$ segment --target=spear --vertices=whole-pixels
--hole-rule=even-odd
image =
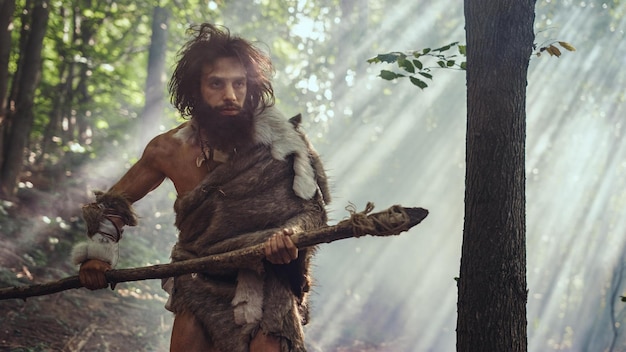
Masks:
[[[342,221],[335,225],[322,227],[316,230],[297,233],[291,236],[292,242],[300,249],[348,238],[356,238],[366,235],[386,237],[399,234],[418,224],[428,216],[428,210],[421,208],[407,208],[395,205],[384,211],[369,214],[373,208],[373,203],[368,203],[365,210],[357,213],[351,206],[346,208],[351,214],[350,218]],[[108,282],[113,285],[122,282],[167,278],[190,273],[213,271],[217,268],[222,269],[243,267],[247,264],[262,260],[264,256],[264,250],[263,243],[248,247],[220,254],[172,263],[155,265],[137,268],[110,270],[105,273]],[[47,283],[4,288],[0,289],[0,300],[14,299],[18,298],[26,300],[26,298],[51,294],[71,289],[76,289],[82,287],[78,276],[72,276],[56,281]]]

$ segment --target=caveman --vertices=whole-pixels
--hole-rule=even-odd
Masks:
[[[222,352],[253,351],[305,351],[303,330],[308,318],[307,297],[310,287],[309,265],[313,249],[297,249],[290,237],[295,232],[311,230],[327,225],[325,206],[329,199],[327,181],[320,159],[298,126],[298,118],[286,119],[275,107],[271,76],[274,71],[269,57],[250,42],[232,34],[225,28],[204,24],[191,28],[192,37],[182,48],[169,85],[172,103],[187,121],[176,128],[157,136],[148,143],[140,159],[107,192],[96,192],[95,202],[84,206],[83,211],[89,239],[75,247],[72,254],[73,263],[80,264],[79,276],[82,284],[92,290],[107,287],[105,272],[116,265],[120,240],[125,226],[136,226],[137,220],[132,206],[168,178],[173,182],[178,195],[174,205],[179,238],[171,253],[172,262],[181,261],[229,251],[262,243],[266,258],[247,267],[217,270],[177,276],[164,282],[164,287],[171,295],[166,307],[175,313],[171,339],[171,351],[218,351]]]

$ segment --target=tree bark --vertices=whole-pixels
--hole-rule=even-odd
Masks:
[[[3,166],[4,154],[4,140],[6,124],[5,120],[7,108],[7,98],[9,74],[8,69],[10,56],[11,42],[11,34],[12,30],[10,24],[12,23],[13,15],[15,8],[15,0],[1,0],[0,3],[0,166]]]
[[[458,290],[457,351],[523,351],[527,350],[525,210],[525,116],[527,73],[533,42],[534,0],[465,0],[465,9],[467,45],[467,116],[465,216],[460,274]]]
[[[6,144],[5,157],[2,167],[0,177],[2,188],[0,192],[6,195],[10,198],[14,196],[18,179],[24,162],[24,151],[32,128],[34,117],[33,111],[35,90],[39,82],[41,71],[41,53],[49,15],[49,0],[37,0],[34,4],[31,21],[29,25],[31,29],[27,39],[26,50],[20,53],[23,57],[19,86],[15,101],[15,111],[11,120],[11,130]]]
[[[8,71],[8,67],[10,55],[11,43],[12,43],[11,38],[13,13],[15,9],[15,0],[2,0],[0,3],[0,125],[5,115],[7,93],[8,89],[8,79],[9,75]]]
[[[149,48],[145,96],[145,104],[140,118],[140,122],[138,145],[145,145],[158,129],[165,105],[165,62],[167,46],[168,23],[170,15],[169,10],[163,7],[157,6],[153,10],[151,42]]]
[[[343,239],[365,235],[380,236],[386,236],[397,235],[420,223],[428,214],[428,210],[421,208],[404,208],[395,205],[386,211],[366,215],[367,209],[364,213],[353,214],[351,218],[343,221],[336,225],[324,227],[314,231],[299,233],[292,236],[293,243],[300,249]],[[113,284],[121,282],[166,278],[179,275],[198,272],[219,272],[225,269],[245,267],[260,261],[264,258],[264,249],[263,244],[253,246],[221,254],[179,262],[131,269],[111,270],[106,273],[108,282]],[[0,289],[0,300],[31,297],[45,295],[82,287],[77,275],[54,282],[29,286],[13,287]]]

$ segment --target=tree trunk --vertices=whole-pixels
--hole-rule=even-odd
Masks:
[[[165,62],[167,46],[168,23],[170,15],[168,9],[157,6],[153,12],[151,42],[149,50],[148,61],[146,85],[145,90],[145,105],[140,118],[140,127],[138,131],[141,137],[139,141],[139,146],[143,146],[147,143],[149,138],[153,137],[158,130],[159,123],[162,116],[165,105]]]
[[[6,145],[5,158],[2,166],[0,178],[2,188],[0,192],[10,198],[15,195],[17,182],[24,162],[24,151],[32,128],[34,117],[33,108],[35,91],[39,81],[41,70],[41,53],[49,15],[49,0],[37,0],[34,4],[30,24],[24,24],[30,26],[30,30],[26,44],[26,49],[20,53],[24,58],[21,62],[19,88],[16,92],[15,111],[11,119],[11,130]]]
[[[10,24],[12,23],[13,15],[15,8],[15,0],[1,0],[0,3],[0,167],[3,163],[4,157],[4,151],[5,121],[7,106],[7,96],[9,75],[8,67],[10,56],[11,42],[11,34],[12,30]]]
[[[495,0],[465,0],[465,9],[467,45],[467,119],[465,216],[459,286],[457,333],[457,351],[501,351],[514,352],[527,350],[525,211],[525,116],[527,73],[533,42],[534,0],[499,1]]]
[[[15,9],[15,0],[1,0],[0,3],[0,125],[5,115],[6,102],[8,87],[8,79],[9,75],[8,71],[8,67],[10,55],[11,43],[11,38],[13,13]]]
[[[16,99],[21,82],[22,72],[24,68],[25,54],[31,29],[28,24],[32,22],[32,14],[35,0],[26,0],[23,6],[23,10],[20,17],[21,28],[19,36],[18,51],[20,54],[17,61],[17,68],[11,77],[10,88],[7,95],[5,115],[2,124],[2,147],[0,148],[2,152],[0,168],[0,198],[13,200],[15,191],[15,182],[10,183],[4,179],[10,176],[4,176],[10,166],[8,160],[14,149],[10,147],[13,125],[16,115]]]

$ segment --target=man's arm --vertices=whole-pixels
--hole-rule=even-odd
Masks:
[[[83,210],[84,218],[87,223],[89,240],[75,246],[72,255],[73,262],[80,265],[79,277],[84,287],[94,290],[107,287],[107,283],[104,273],[116,265],[118,257],[118,243],[121,238],[124,226],[137,224],[132,209],[132,204],[143,197],[162,183],[165,178],[165,174],[159,167],[159,155],[163,150],[163,142],[156,136],[148,145],[139,161],[129,169],[115,185],[105,193],[98,194],[96,202],[85,206]]]
[[[142,156],[120,179],[117,183],[112,186],[109,192],[123,194],[126,199],[132,204],[142,198],[150,192],[158,187],[164,180],[167,177],[161,167],[168,143],[162,140],[166,137],[162,135],[153,139],[146,147]]]

